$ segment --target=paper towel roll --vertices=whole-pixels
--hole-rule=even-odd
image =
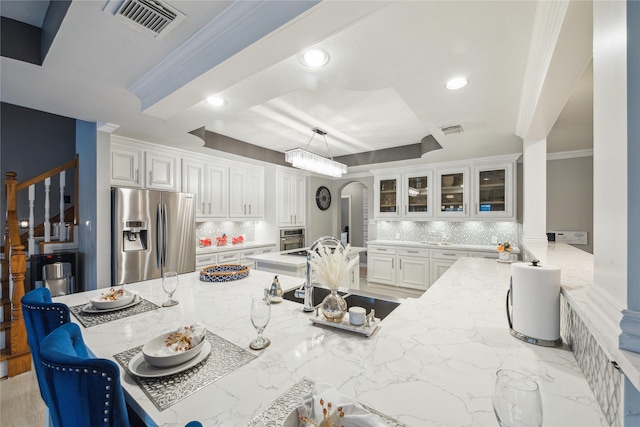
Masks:
[[[535,266],[525,263],[516,263],[511,265],[512,289],[511,293],[512,303],[512,329],[531,338],[553,341],[560,339],[560,295],[561,273],[559,267],[549,266]]]

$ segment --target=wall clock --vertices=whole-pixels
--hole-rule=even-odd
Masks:
[[[330,207],[331,201],[331,194],[328,188],[324,186],[320,186],[317,190],[316,195],[316,201],[317,205],[320,210],[326,210]]]

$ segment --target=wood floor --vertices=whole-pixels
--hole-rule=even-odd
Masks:
[[[40,395],[39,389],[35,372],[32,367],[32,370],[14,377],[0,380],[0,426],[5,427],[43,427],[47,425],[47,416],[46,407]]]

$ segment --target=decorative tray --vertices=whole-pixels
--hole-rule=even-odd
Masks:
[[[248,276],[250,267],[237,264],[223,264],[221,265],[213,265],[205,267],[200,271],[200,280],[206,282],[227,282],[242,279]]]
[[[349,321],[349,313],[346,313],[344,317],[340,323],[328,321],[321,314],[314,316],[310,318],[311,322],[316,325],[322,325],[357,333],[362,334],[369,337],[376,331],[380,324],[381,319],[375,317],[370,321],[370,325],[366,327],[366,323],[361,326],[352,325]]]

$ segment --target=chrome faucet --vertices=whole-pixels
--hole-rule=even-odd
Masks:
[[[311,278],[311,252],[316,250],[319,244],[330,243],[330,247],[338,248],[339,247],[345,248],[341,241],[331,236],[323,236],[314,242],[307,251],[306,272],[306,278],[304,286],[304,301],[303,312],[314,312],[313,299],[313,288]]]

